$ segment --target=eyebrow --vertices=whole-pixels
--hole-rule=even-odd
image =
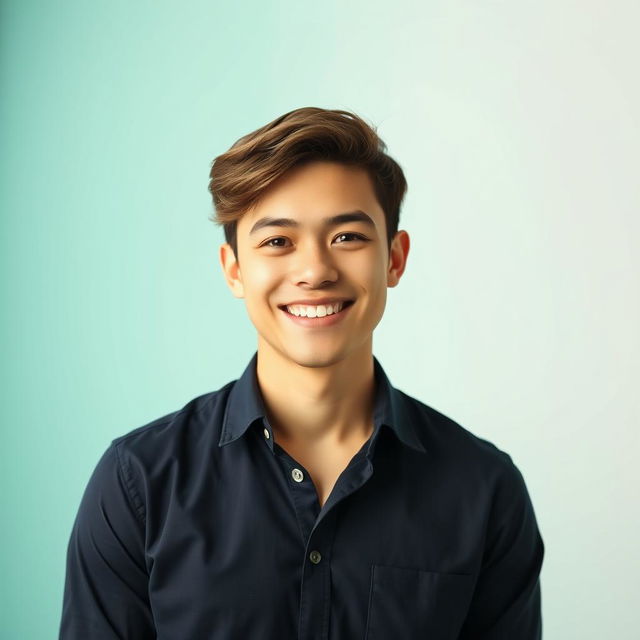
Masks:
[[[330,227],[351,222],[362,222],[374,228],[375,224],[372,218],[362,210],[355,210],[353,211],[341,213],[334,216],[323,218],[322,222],[325,227]],[[301,226],[297,220],[289,218],[276,218],[267,216],[257,221],[250,230],[249,235],[251,235],[263,228],[272,226],[279,227],[291,227],[295,228]]]

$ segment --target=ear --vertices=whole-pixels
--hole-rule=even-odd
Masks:
[[[240,298],[244,298],[244,289],[239,265],[232,248],[228,243],[224,243],[220,246],[219,255],[220,261],[225,279],[230,289],[235,297]]]
[[[410,246],[410,241],[408,233],[403,230],[399,230],[393,238],[389,254],[389,263],[387,277],[387,287],[395,287],[398,283],[405,269]]]

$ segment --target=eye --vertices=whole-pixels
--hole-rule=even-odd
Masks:
[[[284,246],[283,244],[271,244],[277,241],[284,241],[288,240],[284,237],[275,237],[270,239],[268,239],[259,246],[263,246],[275,248],[280,248]]]
[[[335,239],[347,237],[355,238],[356,240],[367,241],[368,241],[368,238],[360,234],[351,232],[340,233]],[[342,242],[337,242],[340,244],[344,243],[344,241],[340,241]]]

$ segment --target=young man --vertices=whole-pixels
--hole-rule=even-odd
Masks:
[[[400,205],[407,186],[402,172],[372,128],[345,110],[297,109],[244,137],[213,163],[210,185],[219,222],[226,232],[219,259],[232,294],[243,299],[257,334],[258,350],[239,379],[193,400],[179,410],[113,440],[99,462],[86,489],[70,539],[60,638],[67,639],[164,638],[169,640],[332,639],[532,640],[541,638],[540,581],[544,547],[524,480],[510,456],[425,404],[393,387],[372,351],[372,335],[384,312],[387,288],[397,285],[404,271],[410,246],[408,232],[397,229]]]

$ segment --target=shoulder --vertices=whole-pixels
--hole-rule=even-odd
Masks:
[[[400,391],[405,404],[405,414],[413,423],[426,451],[424,462],[430,478],[437,477],[441,483],[459,495],[461,500],[466,500],[486,515],[491,514],[491,526],[499,528],[503,522],[515,523],[525,521],[536,522],[530,495],[523,475],[510,454],[495,443],[474,433],[471,429],[423,402]]]
[[[458,472],[471,481],[486,485],[499,483],[514,486],[522,484],[522,477],[510,454],[495,443],[478,435],[466,426],[422,401],[396,389],[405,406],[405,414],[414,426],[418,436],[426,450],[431,464],[436,464],[453,472]]]
[[[190,455],[194,452],[201,451],[213,446],[217,446],[229,392],[236,381],[234,380],[215,390],[193,398],[182,407],[131,430],[113,439],[111,445],[119,459],[121,465],[128,467],[137,467],[139,472],[149,473],[182,455]]]

